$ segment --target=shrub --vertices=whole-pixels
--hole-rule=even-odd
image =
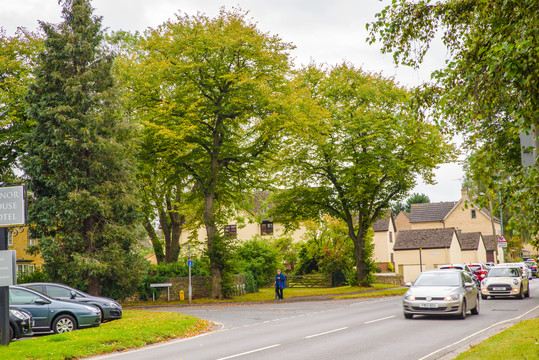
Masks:
[[[256,237],[251,240],[244,242],[236,249],[235,256],[241,272],[250,272],[254,278],[257,286],[257,288],[267,284],[269,278],[271,278],[274,274],[279,265],[279,255],[276,249],[268,244],[265,240]]]
[[[26,272],[18,273],[17,279],[17,283],[20,284],[38,282],[50,282],[50,279],[46,273],[39,267],[32,272]]]

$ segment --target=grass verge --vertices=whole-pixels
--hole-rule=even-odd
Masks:
[[[12,360],[33,359],[60,360],[81,358],[141,347],[153,343],[165,341],[176,338],[188,337],[208,330],[212,323],[191,316],[169,312],[153,312],[125,309],[122,319],[104,323],[95,328],[48,336],[41,336],[11,343],[8,347],[0,347],[0,359]]]
[[[329,288],[286,288],[284,291],[284,298],[291,298],[313,296],[335,295],[337,299],[338,295],[354,293],[365,291],[388,289],[399,287],[399,285],[381,284],[373,284],[372,287],[349,286],[345,286]],[[192,304],[218,303],[257,302],[274,300],[275,292],[273,287],[261,288],[258,293],[253,293],[236,296],[231,299],[218,300],[209,298],[193,299]],[[174,301],[168,302],[158,301],[122,303],[123,306],[147,306],[183,304],[188,304],[187,300],[182,301]],[[377,292],[370,292],[370,297],[375,297]]]
[[[495,335],[475,346],[471,347],[469,350],[458,355],[454,360],[480,360],[484,359],[495,360],[520,359],[524,360],[539,359],[539,318],[521,322]]]

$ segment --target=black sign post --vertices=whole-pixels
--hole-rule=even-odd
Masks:
[[[0,286],[0,304],[1,340],[1,344],[5,346],[9,345],[10,341],[10,335],[9,312],[9,286]],[[0,250],[8,250],[8,227],[0,227]]]

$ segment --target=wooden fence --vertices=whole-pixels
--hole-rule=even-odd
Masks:
[[[287,287],[291,288],[294,287],[319,288],[327,288],[332,287],[332,275],[297,275],[295,276],[287,276]]]

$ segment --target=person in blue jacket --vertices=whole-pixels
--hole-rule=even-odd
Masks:
[[[275,284],[275,291],[276,295],[275,296],[275,300],[283,300],[283,289],[285,288],[286,284],[286,278],[284,274],[282,274],[280,269],[277,269],[277,272]]]

